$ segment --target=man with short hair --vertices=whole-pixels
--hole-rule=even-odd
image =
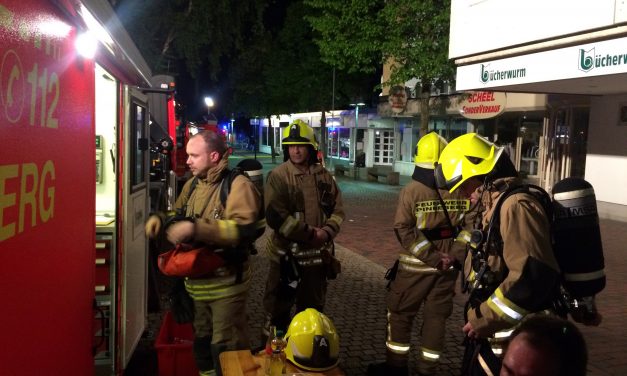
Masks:
[[[559,317],[546,315],[536,315],[527,317],[512,334],[503,359],[503,363],[500,374],[502,376],[585,376],[587,371],[587,352],[586,343],[579,329],[572,323]]]
[[[181,219],[168,226],[165,230],[169,241],[174,244],[187,243],[206,247],[220,255],[225,260],[225,265],[200,278],[185,278],[185,286],[194,302],[195,314],[193,324],[195,335],[193,351],[201,375],[221,374],[218,357],[222,351],[246,349],[250,348],[246,308],[246,302],[251,274],[247,257],[246,247],[239,247],[245,238],[254,229],[261,206],[261,197],[251,180],[241,175],[234,177],[225,203],[220,199],[221,186],[228,173],[228,158],[226,142],[222,136],[213,131],[203,131],[189,138],[186,149],[188,155],[187,164],[193,176],[185,184],[175,204],[175,208],[180,212]],[[160,213],[150,217],[146,224],[146,234],[150,237],[156,237],[166,221],[167,214]]]

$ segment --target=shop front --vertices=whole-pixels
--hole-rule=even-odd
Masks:
[[[571,0],[555,0],[550,5],[560,10],[561,18],[570,22],[554,22],[553,12],[546,12],[546,2],[534,1],[525,3],[516,14],[503,14],[500,6],[493,2],[483,2],[477,7],[460,0],[452,0],[451,29],[449,57],[455,60],[457,67],[457,91],[490,90],[507,92],[548,93],[538,156],[538,173],[541,184],[550,191],[554,183],[566,177],[584,177],[594,188],[600,216],[627,221],[627,196],[624,189],[627,184],[627,152],[624,141],[627,136],[627,40],[626,34],[627,8],[620,2],[613,0],[599,0],[594,7],[573,4]],[[480,39],[471,39],[477,26],[490,19],[492,30],[502,30],[497,33],[487,33]],[[538,27],[526,28],[526,19],[519,14],[532,14]],[[537,166],[532,158],[527,166],[530,171]],[[529,33],[516,32],[525,27]],[[523,153],[521,159],[534,157]]]
[[[471,132],[476,132],[505,147],[513,162],[527,180],[537,184],[542,174],[541,160],[545,145],[542,136],[547,133],[544,128],[546,121],[546,95],[488,92],[484,91],[463,93],[445,96],[432,97],[430,106],[431,110],[428,131],[435,131],[449,141],[461,135]],[[413,158],[416,152],[416,146],[420,136],[420,117],[418,99],[408,99],[403,111],[399,113],[393,106],[397,101],[383,100],[379,106],[380,119],[376,122],[369,122],[369,128],[375,126],[374,138],[380,137],[389,139],[388,144],[395,145],[382,150],[392,150],[392,157],[386,161],[393,166],[394,170],[404,175],[411,175],[414,170]],[[373,142],[373,149],[375,156],[378,150]],[[375,158],[373,164],[383,164]]]

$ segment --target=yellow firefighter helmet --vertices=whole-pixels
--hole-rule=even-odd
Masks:
[[[440,156],[438,162],[435,172],[436,181],[439,188],[449,190],[452,194],[463,182],[472,177],[485,175],[491,172],[494,168],[503,151],[503,147],[498,147],[493,143],[475,133],[469,133],[458,137],[453,140],[445,147]]]
[[[442,151],[447,146],[447,141],[436,132],[430,132],[419,139],[416,148],[415,165],[422,168],[430,169],[434,169]]]
[[[286,357],[297,366],[304,369],[312,371],[324,371],[332,368],[336,366],[339,360],[339,336],[334,325],[330,319],[325,315],[312,308],[309,308],[295,315],[290,324],[287,332],[285,338],[287,342],[286,353]]]
[[[313,128],[303,121],[299,119],[293,121],[290,125],[283,130],[283,134],[282,145],[311,145],[316,151],[318,148],[318,144],[316,140]]]

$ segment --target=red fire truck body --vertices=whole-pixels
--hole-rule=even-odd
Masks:
[[[5,343],[0,354],[0,375],[122,374],[130,359],[146,326],[147,306],[148,245],[144,233],[144,223],[151,210],[150,149],[152,133],[175,134],[174,112],[168,108],[166,123],[155,126],[150,124],[151,114],[147,93],[152,92],[151,71],[106,0],[4,0],[0,5],[0,139],[3,143],[0,153],[0,265],[2,308],[0,312],[0,332]],[[85,46],[98,47],[93,57],[80,56],[78,48],[83,37],[95,38]],[[163,102],[171,96],[162,94]]]

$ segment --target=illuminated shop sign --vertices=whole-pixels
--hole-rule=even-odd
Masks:
[[[615,74],[627,73],[627,37],[617,39],[535,53],[496,60],[461,66],[457,68],[456,90],[460,91],[471,90],[479,90],[532,83]]]
[[[500,114],[505,110],[507,101],[506,94],[498,92],[481,91],[470,93],[460,104],[460,114],[466,118],[471,119],[486,119],[494,117]]]

